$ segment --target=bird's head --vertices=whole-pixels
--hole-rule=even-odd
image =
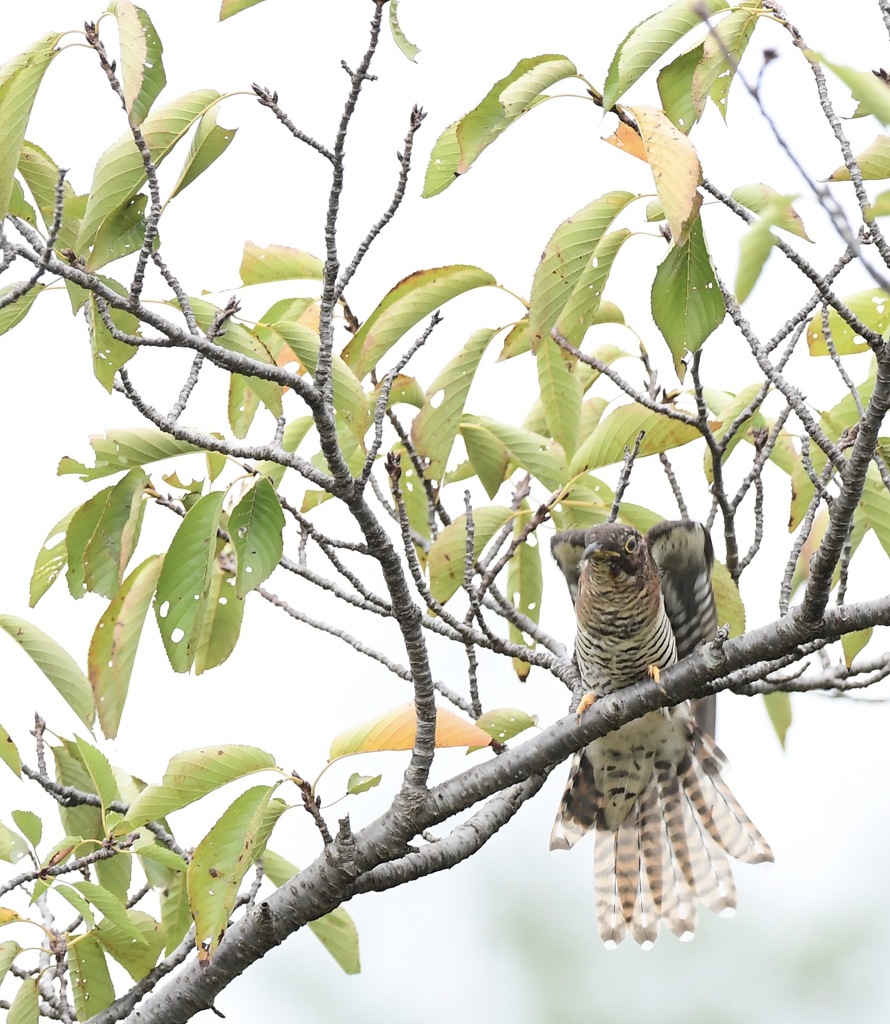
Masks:
[[[595,577],[615,579],[647,574],[654,566],[646,541],[635,528],[616,523],[593,526],[586,532],[583,559],[590,573]]]

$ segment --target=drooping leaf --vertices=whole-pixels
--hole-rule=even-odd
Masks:
[[[890,124],[890,88],[885,81],[870,71],[864,71],[837,64],[826,59],[821,55],[808,50],[807,55],[811,60],[815,60],[829,68],[835,74],[850,88],[854,99],[858,101],[857,115],[869,114],[875,116],[882,125]]]
[[[116,18],[120,38],[121,72],[125,105],[131,125],[141,125],[152,104],[167,83],[162,61],[163,47],[147,12],[127,0],[112,0],[107,11]]]
[[[270,245],[262,248],[251,241],[247,241],[244,246],[240,274],[243,286],[247,286],[285,280],[320,280],[323,276],[324,262],[311,254],[283,245]]]
[[[394,40],[401,51],[409,60],[414,61],[420,50],[417,46],[408,40],[401,28],[398,18],[398,0],[390,0],[389,9],[389,25]]]
[[[88,670],[102,731],[107,738],[112,739],[116,736],[127,695],[132,670],[145,618],[155,592],[163,561],[163,556],[154,555],[142,562],[128,577],[101,617],[93,633],[88,654]]]
[[[21,322],[30,310],[37,298],[45,287],[38,282],[34,285],[18,299],[0,309],[0,335],[4,334]],[[8,294],[19,286],[20,282],[0,287],[0,298]]]
[[[865,629],[844,634],[842,638],[842,645],[846,667],[849,669],[852,665],[855,658],[869,642],[874,630],[870,627]]]
[[[411,429],[411,437],[418,453],[429,460],[428,479],[440,480],[444,474],[473,378],[484,353],[497,330],[485,328],[474,332],[459,352],[438,374],[426,393],[426,403],[414,420]]]
[[[178,179],[169,196],[168,202],[180,193],[215,162],[226,150],[234,139],[238,129],[223,128],[217,124],[218,106],[213,106],[201,117]]]
[[[254,487],[249,490],[233,510],[230,516],[228,529],[237,560],[237,571],[235,589],[238,598],[242,598],[265,581],[277,565],[283,551],[282,532],[285,520],[277,495],[268,480],[260,478]]]
[[[677,373],[681,374],[683,354],[696,352],[710,335],[722,322],[725,316],[725,306],[716,279],[699,218],[695,220],[687,243],[672,246],[664,260],[657,269],[651,292],[652,314],[671,351]]]
[[[632,109],[639,126],[641,137],[652,172],[656,190],[676,246],[684,247],[697,220],[703,197],[698,189],[702,181],[701,166],[693,144],[670,120],[664,112],[648,106],[638,106]]]
[[[429,506],[428,497],[424,481],[419,475],[407,450],[403,444],[397,443],[392,450],[399,460],[400,475],[399,486],[411,529],[425,539],[430,539]],[[425,563],[425,553],[421,548],[417,548],[417,553],[421,563]]]
[[[0,137],[4,141],[0,151],[0,222],[6,218],[12,196],[14,176],[35,97],[45,72],[58,52],[56,46],[62,35],[53,32],[45,35],[25,50],[0,67]]]
[[[276,822],[287,806],[283,800],[272,798],[278,785],[254,787],[237,797],[196,847],[187,869],[189,903],[195,923],[195,940],[200,960],[207,961],[211,958],[225,931],[244,875],[261,854]]]
[[[75,741],[80,758],[88,772],[95,792],[102,802],[103,811],[113,802],[120,799],[117,785],[110,764],[103,753],[80,737],[76,737]]]
[[[711,25],[703,43],[703,56],[693,76],[692,91],[697,104],[703,106],[706,97],[710,98],[726,121],[728,94],[738,68],[762,12],[758,5],[740,6],[715,25]]]
[[[496,284],[495,279],[485,271],[473,266],[456,265],[415,272],[405,278],[390,291],[347,344],[340,355],[360,381],[371,371],[386,352],[416,324],[446,302],[469,290]]]
[[[717,618],[718,626],[729,625],[730,637],[742,635],[745,631],[745,608],[740,596],[737,584],[733,580],[725,565],[716,560],[712,569],[711,579],[717,610]]]
[[[332,742],[328,761],[351,754],[391,750],[412,750],[415,741],[416,723],[415,705],[411,702],[372,719],[347,729],[336,736]],[[489,735],[473,723],[461,718],[446,708],[438,706],[435,744],[437,748],[459,746],[487,746],[492,739]]]
[[[454,519],[437,537],[430,548],[428,563],[431,593],[436,600],[442,603],[447,602],[463,583],[467,544],[466,514]],[[508,508],[501,506],[489,506],[474,510],[473,517],[474,526],[473,549],[474,558],[478,558],[484,548],[500,527],[515,514]]]
[[[477,107],[446,129],[434,145],[428,166],[422,196],[431,197],[445,190],[460,175],[466,173],[484,149],[520,117],[543,100],[542,94],[550,85],[578,74],[574,64],[563,56],[549,54],[521,60],[507,76],[497,82]]]
[[[549,335],[600,240],[619,213],[636,197],[629,192],[610,192],[599,198],[561,223],[548,242],[534,276],[530,300],[529,329],[532,346],[535,350],[542,338]]]
[[[465,414],[460,423],[465,442],[471,431],[492,436],[498,442],[504,446],[510,459],[523,469],[538,479],[550,490],[556,490],[565,482],[567,473],[566,461],[560,447],[552,443],[549,438],[510,424],[483,417]]]
[[[219,21],[221,22],[264,1],[262,0],[222,0],[219,15]]]
[[[128,909],[124,912],[130,928],[125,929],[107,916],[93,932],[104,948],[130,975],[135,982],[145,977],[157,962],[159,956],[165,945],[165,937],[163,927],[146,913],[133,909]],[[131,931],[135,931],[142,941],[137,942],[131,936]]]
[[[25,810],[15,810],[10,813],[13,820],[19,830],[26,838],[32,847],[36,848],[40,843],[42,836],[42,823],[40,818],[36,814],[31,811]]]
[[[220,561],[215,559],[212,564],[205,610],[195,642],[194,672],[198,675],[223,663],[233,651],[239,638],[244,610],[244,601],[236,595],[234,574],[224,568]]]
[[[92,725],[95,713],[92,694],[88,680],[68,653],[57,643],[36,627],[22,619],[9,615],[0,615],[0,628],[19,644],[53,685],[62,697],[88,728]]]
[[[545,430],[559,443],[567,455],[572,455],[576,449],[579,431],[582,395],[581,381],[572,364],[575,360],[557,344],[549,335],[539,342],[536,355],[541,408],[543,413]]]
[[[736,395],[720,395],[720,401],[717,400],[717,393],[709,389],[705,389],[706,399],[719,417],[721,421],[720,426],[711,429],[717,442],[722,442],[738,416],[745,412],[762,389],[762,383],[755,382],[739,391]],[[747,434],[749,426],[763,426],[762,414],[758,411],[742,422],[729,442],[723,460],[724,464],[732,451]],[[713,484],[713,457],[709,447],[704,454],[704,468],[705,476],[709,484]]]
[[[859,168],[862,178],[866,180],[880,180],[890,177],[890,136],[879,134],[871,144],[854,157],[855,161]],[[845,165],[841,165],[832,172],[827,180],[832,181],[847,181],[851,180],[850,170]]]
[[[84,307],[85,316],[89,335],[92,358],[92,366],[94,375],[107,392],[111,393],[117,373],[136,353],[137,348],[114,337],[101,316],[95,295],[90,292]],[[108,314],[116,329],[121,332],[133,336],[139,336],[139,322],[135,316],[127,311],[108,308]],[[101,278],[105,283],[122,292],[124,288],[106,278]]]
[[[701,117],[704,107],[704,97],[693,93],[693,85],[696,72],[704,54],[704,44],[700,43],[695,47],[680,55],[660,71],[657,77],[657,85],[662,108],[674,125],[686,135]]]
[[[357,795],[370,790],[379,785],[382,779],[382,775],[371,776],[361,775],[357,773],[352,773],[347,782],[347,793],[351,795]]]
[[[510,460],[510,454],[505,444],[494,434],[478,422],[478,418],[466,414],[461,418],[460,431],[467,453],[471,472],[467,475],[476,475],[491,499],[495,496],[506,476]],[[445,482],[453,482],[455,476],[446,474]],[[465,475],[458,479],[467,479]]]
[[[846,297],[842,301],[860,322],[877,333],[884,334],[890,324],[890,293],[878,288],[871,288]],[[868,344],[857,335],[846,321],[833,308],[829,310],[828,321],[830,336],[836,352],[840,355],[847,355],[868,350]],[[823,329],[821,309],[812,318],[807,326],[806,335],[810,356],[828,355],[829,351]]]
[[[101,912],[108,921],[114,925],[134,943],[140,945],[147,945],[147,941],[141,932],[129,919],[123,903],[111,893],[100,885],[86,880],[72,884],[74,888],[86,899]]]
[[[6,1020],[7,1024],[38,1024],[39,1018],[38,983],[36,978],[27,977],[22,982],[9,1008]]]
[[[631,235],[630,231],[623,229],[602,236],[594,249],[587,265],[583,269],[556,322],[556,331],[578,348],[588,328],[597,321],[597,317],[603,297],[603,291],[615,260],[623,244]]]
[[[517,549],[508,565],[506,597],[520,613],[535,623],[539,622],[543,583],[540,548],[536,534],[531,534]],[[534,647],[534,640],[524,637],[520,629],[512,621],[509,625],[509,635],[512,642]],[[532,666],[518,658],[513,658],[513,666],[520,680],[526,680]],[[527,515],[517,518],[514,524],[514,537],[519,536],[529,512],[527,503],[524,499],[519,509]],[[479,719],[476,724],[490,732],[489,728]],[[490,733],[498,741],[500,736]]]
[[[569,467],[568,476],[573,477],[588,470],[622,462],[625,457],[625,447],[633,446],[641,430],[645,433],[638,452],[639,457],[673,449],[701,437],[696,427],[633,403],[618,406],[610,415],[599,421],[590,436],[579,448]]]
[[[59,178],[59,167],[41,148],[26,140],[22,143],[18,161],[18,170],[35,200],[45,226],[49,229],[54,220],[56,191]],[[81,219],[86,206],[87,196],[77,196],[66,178],[63,187],[63,217],[56,244],[56,251],[74,247],[79,230]]]
[[[189,453],[203,453],[203,449],[189,443],[178,440],[154,427],[108,430],[104,435],[91,435],[90,444],[95,454],[95,464],[92,468],[67,456],[59,461],[58,475],[77,474],[86,482],[136,467]]]
[[[272,755],[256,747],[233,744],[200,748],[175,755],[169,762],[161,783],[146,787],[131,805],[125,822],[119,823],[115,830],[118,835],[126,833],[128,826],[136,827],[144,822],[161,818],[188,805],[229,782],[260,771],[274,769],[275,763]]]
[[[18,777],[21,773],[21,758],[17,748],[14,742],[4,727],[0,724],[0,757]]]
[[[0,943],[0,984],[2,982],[13,962],[21,951],[22,947],[14,940],[8,940]]]
[[[0,822],[0,860],[15,864],[29,853],[28,843],[17,833]]]
[[[770,211],[773,225],[788,231],[805,240],[811,241],[800,217],[790,204],[790,197],[782,196],[779,192],[767,185],[760,183],[754,183],[735,188],[731,194],[733,199],[756,214],[763,215],[766,211]]]
[[[75,1009],[79,1020],[85,1020],[107,1008],[114,1001],[115,993],[104,951],[94,935],[78,936],[77,941],[68,943],[68,956]]]
[[[792,714],[790,694],[786,692],[776,691],[776,692],[764,694],[764,703],[771,723],[783,749],[785,748],[787,732],[792,723]]]
[[[77,510],[75,508],[54,525],[47,535],[43,545],[38,553],[31,578],[29,591],[30,597],[29,606],[33,608],[58,577],[67,563],[67,547],[65,538],[68,526],[72,517]]]
[[[87,264],[87,270],[95,271],[118,259],[140,250],[143,244],[147,223],[145,212],[148,198],[143,194],[137,194],[127,200],[120,206],[109,214],[97,233]],[[156,249],[158,242],[157,236],[154,243]],[[127,294],[125,290],[119,289],[122,294]]]
[[[608,111],[624,93],[672,46],[690,31],[702,25],[701,11],[709,15],[728,8],[725,0],[677,0],[665,9],[644,20],[632,29],[619,45],[612,59],[607,75],[603,96],[603,108]]]

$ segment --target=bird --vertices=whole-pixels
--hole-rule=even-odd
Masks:
[[[648,713],[595,740],[575,754],[550,837],[550,850],[572,848],[587,832],[594,831],[594,884],[599,936],[608,948],[620,944],[629,932],[641,947],[654,944],[662,924],[681,940],[694,936],[698,902],[717,913],[734,911],[736,895],[729,858],[750,863],[773,861],[772,850],[721,777],[726,758],[687,702]],[[597,698],[658,674],[715,634],[717,616],[710,576],[714,556],[709,534],[700,522],[660,521],[645,536],[629,525],[608,522],[583,530],[556,531],[550,548],[566,577],[575,605],[577,624],[575,652],[583,689],[578,717]]]

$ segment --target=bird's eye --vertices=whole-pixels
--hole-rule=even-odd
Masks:
[[[637,541],[635,537],[632,536],[628,538],[625,544],[625,551],[630,554],[631,554],[636,550],[637,546]]]

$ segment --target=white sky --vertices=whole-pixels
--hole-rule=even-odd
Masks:
[[[311,936],[297,935],[223,994],[219,1004],[230,1020],[340,1021],[477,1020],[498,1012],[518,1022],[641,1020],[811,1022],[882,1020],[890,991],[883,966],[890,951],[885,859],[888,830],[886,708],[812,696],[794,699],[795,723],[783,754],[758,700],[722,697],[718,739],[733,761],[731,785],[776,851],[774,868],[737,868],[741,909],[732,923],[704,916],[695,943],[680,946],[667,936],[647,955],[630,946],[607,954],[596,939],[589,847],[559,857],[545,849],[564,771],[480,855],[451,873],[348,905],[360,930],[364,974],[347,980]],[[507,287],[526,296],[541,249],[560,220],[608,190],[653,191],[646,167],[599,142],[601,116],[575,99],[544,104],[487,151],[465,179],[432,201],[418,198],[426,157],[440,130],[473,106],[521,57],[564,52],[593,83],[602,84],[613,49],[631,26],[663,5],[646,0],[613,4],[402,0],[404,30],[423,50],[414,66],[385,38],[351,134],[343,228],[347,252],[388,203],[410,108],[417,101],[430,113],[417,141],[415,169],[402,213],[386,230],[349,292],[350,305],[364,318],[392,285],[414,270],[458,262],[486,267]],[[172,675],[151,622],[147,624],[119,739],[102,745],[112,761],[151,781],[174,752],[211,742],[253,742],[309,777],[322,767],[331,737],[346,725],[409,699],[406,685],[330,641],[295,627],[267,608],[247,607],[244,640],[224,668],[197,678]],[[92,492],[74,478],[53,476],[62,454],[89,460],[87,435],[137,421],[121,397],[107,397],[90,376],[86,333],[61,296],[45,296],[20,328],[2,339],[8,385],[0,415],[7,457],[0,609],[34,620],[84,663],[89,634],[104,604],[91,596],[75,605],[59,583],[33,612],[27,609],[27,585],[34,557],[52,523]],[[218,26],[215,2],[145,1],[166,49],[167,100],[195,87],[244,90],[254,79],[279,91],[282,105],[300,127],[329,143],[348,83],[338,61],[358,62],[372,8],[368,0],[271,1]],[[320,254],[325,162],[296,144],[249,97],[226,100],[218,120],[240,134],[219,163],[172,205],[160,228],[168,260],[188,289],[235,290],[243,242],[284,243]],[[66,167],[77,191],[87,190],[96,157],[126,126],[90,51],[77,48],[57,59],[47,76],[27,135]],[[760,179],[791,194],[805,191],[740,89],[730,95],[730,135],[711,110],[695,136],[709,177],[727,190]],[[783,51],[766,75],[765,100],[815,177],[825,177],[839,162],[823,123],[807,114],[815,99],[808,73],[780,30],[764,24],[754,37],[752,68],[766,45]],[[875,3],[851,0],[842,6],[792,0],[786,7],[812,47],[861,69],[886,65],[888,40]],[[32,762],[26,741],[35,708],[64,736],[77,725],[40,674],[8,643],[0,651],[5,699],[0,719]],[[456,302],[415,369],[425,384],[473,329],[515,320],[518,305],[507,296],[485,291]],[[636,313],[664,244],[646,235],[627,244],[607,295],[624,307],[656,358],[664,358],[647,312]],[[0,13],[4,60],[50,29],[75,28],[102,9],[80,0],[45,0]],[[487,706],[517,705],[549,722],[565,712],[565,692],[538,671],[520,688],[503,661],[483,658],[483,698]],[[487,384],[470,393],[469,411],[521,419],[533,397],[520,366],[487,367]],[[749,308],[756,327],[769,334],[788,316],[801,289],[774,256]],[[406,758],[391,754],[358,759],[342,771],[385,772],[381,789],[340,804],[359,826],[377,813],[397,782]],[[725,346],[704,368],[735,391],[758,377],[729,331],[709,342]],[[320,847],[307,816],[289,814],[271,845],[297,863],[309,863]],[[752,623],[773,617],[779,583],[772,558],[745,592]],[[226,793],[176,818],[183,843],[195,843],[235,793]],[[771,548],[784,562],[787,483],[777,476],[767,509]],[[573,631],[567,597],[552,574],[545,595],[546,624],[568,643]],[[731,281],[739,232],[717,213],[708,236]],[[134,378],[162,408],[179,387],[179,372],[138,369]],[[205,381],[185,419],[212,429],[223,423],[223,406]],[[829,241],[811,259],[826,268],[838,250],[812,201],[797,203],[808,227]],[[310,292],[285,286],[244,294],[245,315],[258,314],[279,296]],[[1,809],[34,806],[34,792],[6,777],[0,792]],[[886,557],[878,550],[858,593],[886,590]],[[804,358],[798,364],[803,388],[816,405],[830,395]],[[167,519],[149,509],[144,554],[170,536]],[[461,687],[462,659],[439,649],[436,675]],[[627,96],[628,103],[658,103],[651,74]],[[451,751],[436,762],[439,779],[467,764]],[[855,149],[871,141],[874,126],[850,123]],[[659,482],[650,503],[670,514],[672,507]],[[316,596],[292,590],[315,614],[327,611]],[[174,153],[164,177],[174,179],[179,163]],[[838,107],[848,113],[845,91],[835,90]],[[643,483],[628,499],[647,503]]]

